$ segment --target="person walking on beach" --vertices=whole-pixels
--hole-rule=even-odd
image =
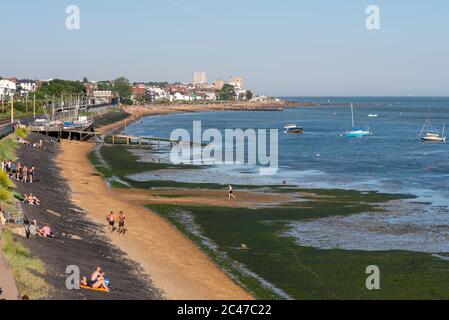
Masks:
[[[235,195],[233,193],[233,189],[231,185],[227,186],[229,187],[228,195],[228,199],[231,200],[231,198],[234,199],[236,199]]]
[[[125,218],[126,218],[124,213],[122,212],[124,211],[120,211],[119,214],[118,219],[119,223],[119,227],[118,232],[120,234],[125,234]]]
[[[115,226],[114,228],[115,221],[114,214],[112,210],[107,216],[107,220],[109,224],[108,228],[111,232],[111,233],[115,231]]]

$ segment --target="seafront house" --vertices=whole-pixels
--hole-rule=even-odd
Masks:
[[[94,90],[93,93],[93,99],[92,104],[96,105],[103,104],[111,104],[114,97],[113,94],[114,93],[110,90]]]
[[[17,87],[16,82],[8,79],[3,79],[1,80],[0,81],[0,99],[3,101],[7,101],[12,97],[13,97],[16,91]]]
[[[17,81],[17,89],[19,92],[21,96],[25,96],[29,94],[30,92],[34,92],[36,89],[36,81],[32,80],[24,79]]]

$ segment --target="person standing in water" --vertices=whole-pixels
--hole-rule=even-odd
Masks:
[[[228,195],[228,199],[231,200],[231,198],[234,199],[236,198],[234,194],[233,193],[233,189],[231,185],[227,186],[229,187]]]

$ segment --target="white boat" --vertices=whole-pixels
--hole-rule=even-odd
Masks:
[[[429,142],[445,142],[446,140],[446,138],[444,134],[445,130],[445,126],[443,124],[443,127],[441,135],[438,133],[427,131],[424,136],[423,134],[430,126],[430,121],[428,120],[427,119],[419,135],[422,141]]]
[[[347,131],[346,134],[345,132],[346,137],[354,138],[355,137],[363,137],[371,135],[371,132],[369,128],[355,128],[354,109],[353,103],[351,103],[351,109],[352,125],[352,129]]]
[[[377,118],[378,116],[378,114],[368,114],[368,117],[373,118]]]
[[[290,133],[295,134],[304,133],[304,129],[301,127],[299,127],[295,124],[290,124],[285,126],[284,127],[284,132],[286,133]]]

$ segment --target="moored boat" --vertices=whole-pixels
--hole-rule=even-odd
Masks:
[[[285,133],[292,134],[299,134],[304,133],[304,129],[302,127],[298,127],[296,124],[288,124],[290,125],[286,125],[284,128]]]
[[[430,127],[430,121],[428,120],[427,119],[419,135],[421,140],[425,142],[445,142],[446,138],[444,134],[445,130],[445,126],[443,124],[443,127],[441,135],[439,133],[431,132],[427,129]],[[426,131],[425,135],[422,134]]]

